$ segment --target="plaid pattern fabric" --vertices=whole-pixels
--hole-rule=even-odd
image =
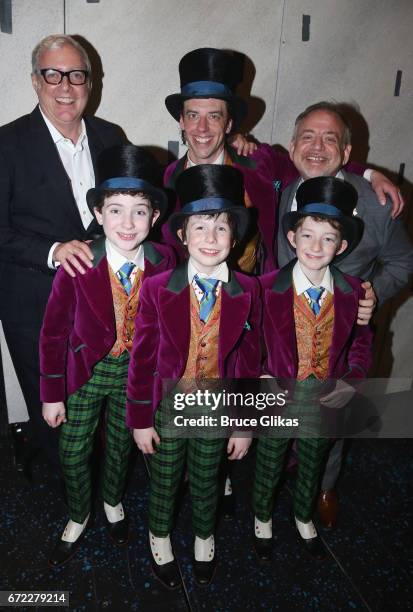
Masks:
[[[203,298],[201,299],[200,306],[200,320],[206,323],[210,316],[216,301],[216,288],[219,281],[215,279],[211,278],[201,278],[197,275],[195,275],[194,279],[196,283],[204,294]]]
[[[291,417],[298,417],[300,421],[300,437],[298,441],[298,471],[294,491],[293,500],[294,516],[303,522],[311,521],[314,502],[316,497],[322,464],[331,441],[327,438],[303,438],[301,427],[309,429],[313,435],[319,428],[320,422],[318,398],[323,384],[312,376],[303,381],[297,382],[294,395],[294,407],[284,416]],[[253,506],[254,512],[258,519],[265,522],[271,518],[276,487],[278,486],[285,462],[285,456],[290,440],[286,438],[273,439],[269,438],[262,438],[258,441],[257,448],[255,474],[253,489]]]
[[[135,264],[131,262],[125,262],[118,271],[119,279],[127,294],[129,295],[131,291],[132,287],[132,282],[131,284],[130,276],[132,272],[135,267]]]
[[[102,409],[106,403],[106,441],[102,481],[102,494],[104,501],[113,506],[120,502],[124,487],[129,457],[132,446],[132,437],[125,423],[126,385],[129,355],[126,351],[118,357],[107,356],[95,366],[92,378],[67,400],[67,422],[62,425],[59,440],[59,454],[66,487],[70,518],[79,523],[83,522],[91,508],[91,478],[89,460],[93,447],[94,436]]]
[[[149,529],[156,537],[166,537],[172,530],[176,499],[185,464],[185,457],[187,457],[188,476],[192,503],[192,510],[193,528],[195,535],[205,539],[214,533],[218,495],[218,473],[224,447],[226,443],[226,439],[176,438],[169,438],[162,433],[162,405],[155,414],[155,427],[161,439],[161,443],[156,453],[151,459],[151,477],[149,503]]]

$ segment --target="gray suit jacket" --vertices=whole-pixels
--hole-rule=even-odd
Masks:
[[[338,263],[337,267],[343,272],[362,279],[371,281],[380,304],[392,297],[403,287],[408,283],[410,276],[413,272],[413,248],[402,221],[391,219],[391,206],[388,201],[384,207],[380,205],[374,192],[367,181],[359,176],[342,171],[345,179],[355,187],[359,195],[357,206],[357,214],[364,222],[364,230],[362,240],[355,250]],[[282,267],[295,257],[295,251],[290,245],[282,230],[281,223],[278,224],[278,266]],[[280,220],[285,213],[290,211],[299,181],[295,181],[283,193],[279,207]]]

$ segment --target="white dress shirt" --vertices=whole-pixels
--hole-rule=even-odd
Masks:
[[[311,299],[307,292],[308,289],[314,287],[323,287],[324,291],[320,297],[319,301],[320,307],[326,298],[328,293],[334,294],[334,280],[331,274],[329,267],[327,267],[320,285],[314,285],[306,276],[302,269],[299,261],[297,261],[292,271],[294,285],[297,295],[304,293],[309,304],[311,305]]]
[[[189,284],[193,287],[195,294],[200,303],[204,295],[203,291],[199,287],[194,278],[196,274],[201,278],[213,278],[219,281],[215,290],[216,298],[218,295],[223,281],[224,282],[228,282],[229,274],[229,270],[227,265],[225,261],[220,264],[214,269],[212,273],[208,275],[204,273],[197,270],[196,265],[192,258],[190,256],[188,263],[188,280]]]

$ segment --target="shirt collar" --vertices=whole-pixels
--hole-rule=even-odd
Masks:
[[[61,133],[52,123],[46,116],[39,105],[39,109],[48,129],[53,140],[54,144],[58,144],[59,142],[69,140],[61,134]],[[86,130],[84,121],[82,118],[81,123],[81,129],[79,137],[77,143],[73,146],[81,146],[86,136]]]
[[[116,274],[125,262],[131,261],[135,264],[137,269],[144,271],[144,248],[142,244],[140,245],[138,250],[134,258],[126,258],[117,251],[115,246],[106,238],[105,244],[107,259],[110,266]]]
[[[302,269],[299,261],[297,261],[293,269],[293,280],[295,288],[297,295],[302,294],[310,288],[316,286],[307,278]],[[319,286],[322,287],[332,294],[334,293],[334,281],[331,273],[329,267],[327,267],[322,280]]]
[[[188,280],[189,284],[191,284],[195,275],[197,275],[201,278],[213,278],[219,280],[223,282],[228,282],[229,276],[229,270],[227,265],[225,261],[218,265],[213,271],[210,275],[203,273],[198,271],[194,262],[190,256],[188,263]]]
[[[225,153],[225,149],[224,147],[222,151],[214,162],[211,163],[214,165],[223,165],[224,163]],[[190,158],[189,154],[189,150],[188,149],[187,160],[187,167],[192,167],[196,165]]]

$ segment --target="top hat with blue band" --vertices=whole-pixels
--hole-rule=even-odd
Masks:
[[[235,89],[242,80],[243,76],[243,56],[238,53],[211,48],[200,48],[187,53],[180,61],[179,66],[181,93],[169,95],[165,100],[165,105],[172,116],[179,121],[184,100],[196,98],[217,98],[227,101],[230,106],[230,114],[234,124],[239,125],[247,114],[247,103],[235,94]]]
[[[286,213],[282,219],[282,227],[285,235],[294,228],[298,220],[305,216],[316,216],[327,220],[334,219],[342,225],[342,238],[348,242],[348,246],[344,252],[334,258],[334,263],[348,255],[360,242],[364,227],[363,221],[358,217],[353,215],[358,199],[358,194],[356,190],[349,182],[333,177],[316,177],[304,181],[299,187],[296,193],[297,211]]]
[[[179,212],[173,214],[168,222],[172,234],[177,237],[177,231],[182,228],[184,219],[192,215],[197,215],[219,214],[225,212],[230,213],[236,224],[236,236],[238,241],[242,240],[246,233],[250,221],[249,212],[244,203],[244,195],[243,176],[241,172],[232,166],[209,164],[200,164],[185,170],[177,179],[175,188],[181,208]]]
[[[100,200],[103,192],[113,191],[115,193],[132,190],[141,192],[150,196],[154,208],[160,211],[160,218],[166,212],[168,203],[166,194],[162,188],[161,171],[155,159],[149,152],[142,148],[131,144],[117,145],[104,150],[99,155],[97,159],[96,186],[88,191],[86,197],[88,205],[92,212],[94,208]]]

